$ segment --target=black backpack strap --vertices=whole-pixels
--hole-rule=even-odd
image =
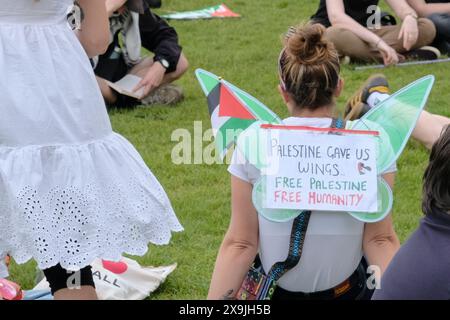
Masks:
[[[290,270],[294,268],[300,261],[303,249],[306,234],[311,214],[311,211],[302,211],[298,217],[294,220],[291,232],[290,241],[289,251],[286,260],[279,262],[275,263],[272,267],[268,273],[268,277],[276,282],[286,273]],[[346,123],[343,119],[339,118],[333,118],[332,122],[330,127],[337,129],[344,129]],[[340,134],[335,132],[330,132],[330,134]]]

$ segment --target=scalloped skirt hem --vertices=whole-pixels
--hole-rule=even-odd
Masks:
[[[165,245],[169,243],[173,232],[183,231],[164,189],[132,145],[124,137],[112,132],[108,137],[80,145],[28,146],[20,148],[0,147],[0,239],[0,276],[5,276],[7,271],[2,262],[1,255],[10,254],[19,265],[33,259],[38,263],[39,268],[46,269],[59,263],[66,270],[77,270],[88,265],[97,258],[114,261],[119,261],[123,254],[144,255],[148,250],[148,244]]]

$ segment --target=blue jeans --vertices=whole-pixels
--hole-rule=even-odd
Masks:
[[[436,27],[437,32],[436,37],[434,44],[439,49],[445,54],[450,54],[450,14],[435,13],[427,17],[433,22]]]

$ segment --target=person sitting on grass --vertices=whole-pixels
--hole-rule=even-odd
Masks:
[[[434,24],[436,28],[437,34],[435,41],[433,45],[439,49],[443,54],[450,55],[450,0],[407,0],[411,7],[413,7],[420,17],[425,17],[431,20]]]
[[[393,227],[391,213],[380,222],[368,224],[361,222],[342,212],[312,211],[304,240],[304,245],[299,263],[280,278],[272,299],[336,299],[340,300],[369,299],[372,291],[367,285],[367,264],[378,266],[381,273],[386,269],[391,259],[399,248],[400,244]],[[240,150],[236,148],[229,170],[231,174],[232,206],[231,221],[218,254],[210,286],[208,299],[232,298],[236,296],[247,272],[258,255],[266,273],[276,262],[285,260],[288,253],[293,221],[278,223],[272,222],[258,214],[252,202],[252,192],[254,185],[261,176],[261,172],[246,159]],[[279,63],[280,93],[291,116],[283,121],[284,125],[328,128],[332,126],[336,105],[335,98],[340,96],[344,85],[340,75],[339,56],[332,43],[324,37],[325,29],[321,24],[309,24],[291,29],[286,37],[285,46],[280,55]],[[395,165],[382,174],[391,187],[393,187],[396,169]]]
[[[438,59],[441,53],[436,48],[428,47],[433,41],[436,35],[436,29],[430,20],[418,17],[416,11],[407,4],[406,0],[385,0],[402,21],[402,25],[381,26],[381,13],[378,8],[379,0],[321,0],[318,11],[310,18],[316,23],[320,23],[327,28],[326,36],[335,46],[342,58],[364,62],[382,62],[386,65],[396,64],[405,59]]]
[[[372,299],[377,300],[450,300],[450,177],[450,126],[447,126],[440,138],[433,147],[430,157],[429,165],[424,174],[422,210],[425,215],[418,228],[401,248],[393,259],[381,280],[381,288],[376,291]]]
[[[382,74],[374,74],[368,78],[365,82],[351,97],[346,104],[345,113],[345,120],[355,120],[360,118],[372,108],[385,99],[389,98],[390,94],[389,84],[387,78]],[[412,137],[422,143],[427,148],[430,150],[434,144],[439,138],[445,126],[450,125],[450,119],[444,116],[433,114],[427,111],[422,111],[415,128],[412,133]]]
[[[103,97],[108,105],[118,107],[133,107],[138,105],[169,104],[175,104],[183,99],[183,93],[181,88],[170,83],[178,79],[188,70],[188,62],[182,51],[176,31],[158,16],[150,11],[146,0],[105,0],[110,20],[111,42],[106,53],[94,60],[95,72]],[[144,89],[140,100],[118,93],[109,86],[105,80],[116,82],[128,74],[143,78],[134,90]],[[154,57],[141,57],[141,46],[154,53]],[[123,34],[123,39],[119,39],[119,34]]]

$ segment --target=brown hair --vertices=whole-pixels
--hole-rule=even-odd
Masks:
[[[450,125],[445,128],[439,140],[434,145],[431,152],[429,164],[424,174],[422,210],[427,216],[437,209],[439,211],[450,214],[450,132]]]
[[[279,63],[280,75],[283,88],[290,94],[299,108],[316,108],[331,104],[333,101],[333,95],[338,85],[340,69],[339,60],[339,56],[332,43],[324,38],[325,29],[321,24],[308,24],[290,28],[284,40],[284,48],[281,53]]]

